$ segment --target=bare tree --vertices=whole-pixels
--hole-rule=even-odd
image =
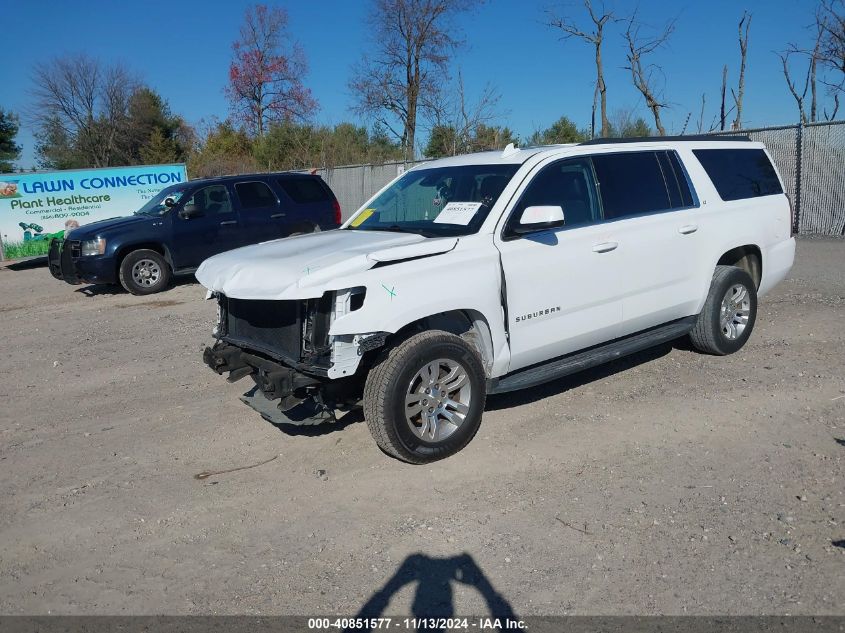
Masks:
[[[824,32],[823,24],[817,17],[815,42],[812,49],[801,48],[792,44],[784,51],[777,53],[781,60],[783,72],[787,85],[797,105],[800,119],[802,123],[815,122],[817,118],[817,75],[818,65]],[[807,57],[807,67],[803,81],[803,88],[799,84],[800,79],[794,79],[792,75],[791,62],[792,56]],[[810,93],[810,112],[808,117],[805,104],[808,92]]]
[[[53,59],[49,62],[35,65],[33,75],[33,107],[31,118],[36,128],[46,133],[58,135],[73,147],[79,161],[88,166],[101,167],[123,164],[128,158],[121,153],[127,133],[128,109],[131,96],[140,85],[127,69],[120,65],[105,65],[83,54]]]
[[[738,26],[738,36],[741,56],[741,60],[737,93],[733,94],[736,107],[736,117],[733,124],[733,129],[740,129],[742,125],[742,111],[745,88],[745,77],[749,37],[749,32],[752,16],[748,11],[744,11]]]
[[[501,114],[497,109],[501,96],[496,87],[489,83],[484,87],[476,100],[471,101],[467,95],[461,71],[459,69],[454,89],[447,92],[454,94],[454,98],[442,97],[433,103],[426,98],[422,99],[425,108],[432,113],[432,132],[437,131],[440,153],[455,155],[477,150],[474,144],[480,128],[487,126]]]
[[[566,17],[550,15],[549,26],[560,29],[564,34],[562,39],[579,38],[593,45],[595,53],[596,79],[592,105],[591,136],[595,136],[595,119],[597,100],[600,100],[601,128],[601,137],[608,137],[610,133],[610,126],[607,114],[607,99],[602,57],[602,46],[604,39],[604,28],[608,21],[613,19],[613,14],[602,6],[599,11],[595,11],[590,0],[583,0],[592,24],[592,28],[583,29],[574,19]]]
[[[655,72],[660,70],[657,65],[644,63],[644,58],[653,53],[667,43],[674,29],[675,20],[671,20],[658,34],[652,37],[644,37],[640,35],[641,26],[636,20],[636,12],[629,19],[625,37],[628,47],[626,68],[631,71],[632,79],[634,85],[644,97],[646,105],[652,113],[659,136],[667,134],[660,118],[660,111],[669,105],[659,97],[655,79]]]
[[[461,43],[454,22],[455,16],[476,6],[480,0],[373,0],[369,20],[371,27],[370,47],[359,64],[353,68],[353,76],[348,85],[357,101],[353,109],[356,113],[371,117],[388,130],[400,141],[406,161],[414,159],[417,125],[420,118],[420,96],[426,94],[429,103],[435,101],[449,77],[448,67],[451,55]]]
[[[826,66],[836,71],[841,75],[845,75],[845,0],[821,0],[817,16],[817,23],[821,25],[822,31],[822,39],[819,52],[819,61]],[[833,84],[841,93],[843,89],[843,81],[841,80]]]
[[[829,93],[833,98],[833,108],[830,114],[824,108],[824,117],[828,120],[833,120],[838,112],[841,96],[845,89],[845,0],[821,0],[816,16],[816,22],[821,31],[821,41],[818,53],[818,64],[822,67],[823,73],[822,83],[826,85]]]

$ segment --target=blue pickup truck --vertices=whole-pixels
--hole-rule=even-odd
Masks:
[[[72,284],[121,284],[128,292],[138,295],[151,294],[166,289],[173,275],[190,274],[208,257],[238,247],[288,236],[337,228],[341,222],[341,210],[335,195],[319,176],[299,173],[271,173],[233,176],[196,180],[171,186],[163,190],[132,215],[95,222],[76,228],[61,239],[53,239],[47,256],[51,275]]]

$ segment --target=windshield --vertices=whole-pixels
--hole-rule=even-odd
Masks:
[[[468,235],[477,231],[501,193],[520,165],[466,165],[414,170],[408,172],[377,197],[348,224],[346,230],[373,230],[417,233],[426,236],[443,236]]]
[[[186,185],[179,187],[170,187],[163,190],[145,203],[143,207],[134,213],[136,215],[162,215],[178,202],[188,187]],[[172,204],[168,205],[164,203],[168,199],[172,200]]]

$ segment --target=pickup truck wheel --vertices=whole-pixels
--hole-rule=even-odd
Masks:
[[[142,249],[131,252],[125,256],[120,265],[119,276],[121,285],[130,293],[136,295],[146,295],[156,293],[164,289],[168,286],[171,274],[169,266],[162,255],[155,251],[146,249]]]
[[[461,337],[442,331],[428,331],[414,335],[386,350],[368,375],[364,393],[364,413],[370,431],[380,448],[388,454],[406,462],[420,464],[442,459],[458,452],[470,442],[479,428],[486,398],[486,376],[478,353]]]
[[[748,273],[740,268],[729,266],[717,266],[714,274],[706,301],[693,329],[689,336],[694,347],[703,352],[718,355],[732,354],[742,348],[750,336],[756,320],[757,304],[756,285]]]

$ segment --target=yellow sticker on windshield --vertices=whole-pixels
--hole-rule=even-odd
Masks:
[[[350,226],[355,227],[359,226],[372,216],[375,211],[376,210],[372,208],[368,208],[363,211],[356,217],[350,222]]]

